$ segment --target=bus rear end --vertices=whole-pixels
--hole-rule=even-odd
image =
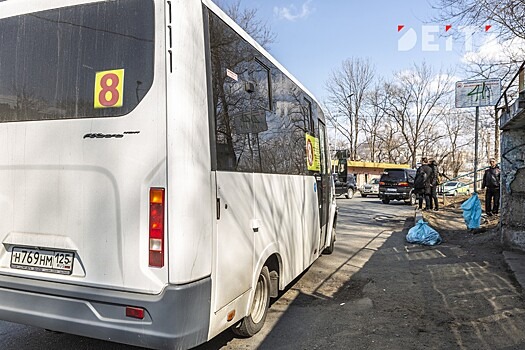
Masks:
[[[193,334],[191,342],[177,344],[185,348],[206,340],[208,312],[193,316],[193,310],[207,308],[193,304],[209,297],[209,282],[204,281],[175,286],[169,284],[167,221],[167,155],[164,2],[141,0],[91,2],[71,1],[7,1],[0,5],[0,319],[65,332],[149,347],[165,347]],[[165,305],[180,305],[176,312]]]

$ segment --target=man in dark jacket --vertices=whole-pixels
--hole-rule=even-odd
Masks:
[[[415,178],[414,183],[414,189],[419,198],[419,209],[422,209],[422,204],[424,198],[425,201],[425,210],[429,210],[433,207],[430,201],[432,173],[432,168],[428,164],[428,160],[425,156],[421,160],[422,165],[417,169]]]
[[[430,183],[431,187],[430,200],[430,209],[437,211],[439,210],[439,207],[437,191],[439,183],[438,177],[439,173],[437,162],[433,159],[430,159],[429,166],[431,167],[432,171],[432,175]]]
[[[487,169],[484,174],[482,184],[482,189],[486,188],[485,211],[488,216],[497,215],[499,211],[500,191],[500,170],[494,158],[490,158],[490,168]]]

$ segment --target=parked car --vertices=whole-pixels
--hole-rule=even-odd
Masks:
[[[405,201],[405,203],[413,205],[416,203],[416,195],[414,192],[414,182],[416,171],[415,169],[386,169],[379,179],[379,197],[384,204],[388,204],[391,200]]]
[[[362,197],[366,197],[370,195],[379,196],[379,178],[375,178],[363,185],[360,191]]]
[[[439,186],[438,191],[439,194],[451,195],[456,196],[460,194],[465,195],[470,195],[470,186],[465,183],[458,181],[449,181]]]
[[[335,185],[335,194],[338,196],[344,194],[347,199],[352,199],[356,189],[356,183],[355,178],[353,174],[340,175],[336,174],[333,174]]]

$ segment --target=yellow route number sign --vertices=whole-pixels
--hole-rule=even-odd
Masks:
[[[112,70],[97,72],[95,77],[94,100],[94,108],[110,108],[121,107],[123,104],[124,71],[124,69],[118,69],[116,70]]]
[[[306,141],[307,169],[311,171],[320,171],[320,160],[319,143],[318,139],[305,133]]]

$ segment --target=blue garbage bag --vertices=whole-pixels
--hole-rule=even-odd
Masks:
[[[463,209],[463,216],[468,229],[472,229],[479,228],[481,223],[481,214],[482,210],[480,201],[477,193],[473,193],[473,195],[461,205],[461,209]]]
[[[426,245],[434,245],[441,244],[442,240],[438,232],[429,226],[428,223],[422,219],[417,222],[415,226],[410,229],[406,237],[407,242],[412,243]]]

